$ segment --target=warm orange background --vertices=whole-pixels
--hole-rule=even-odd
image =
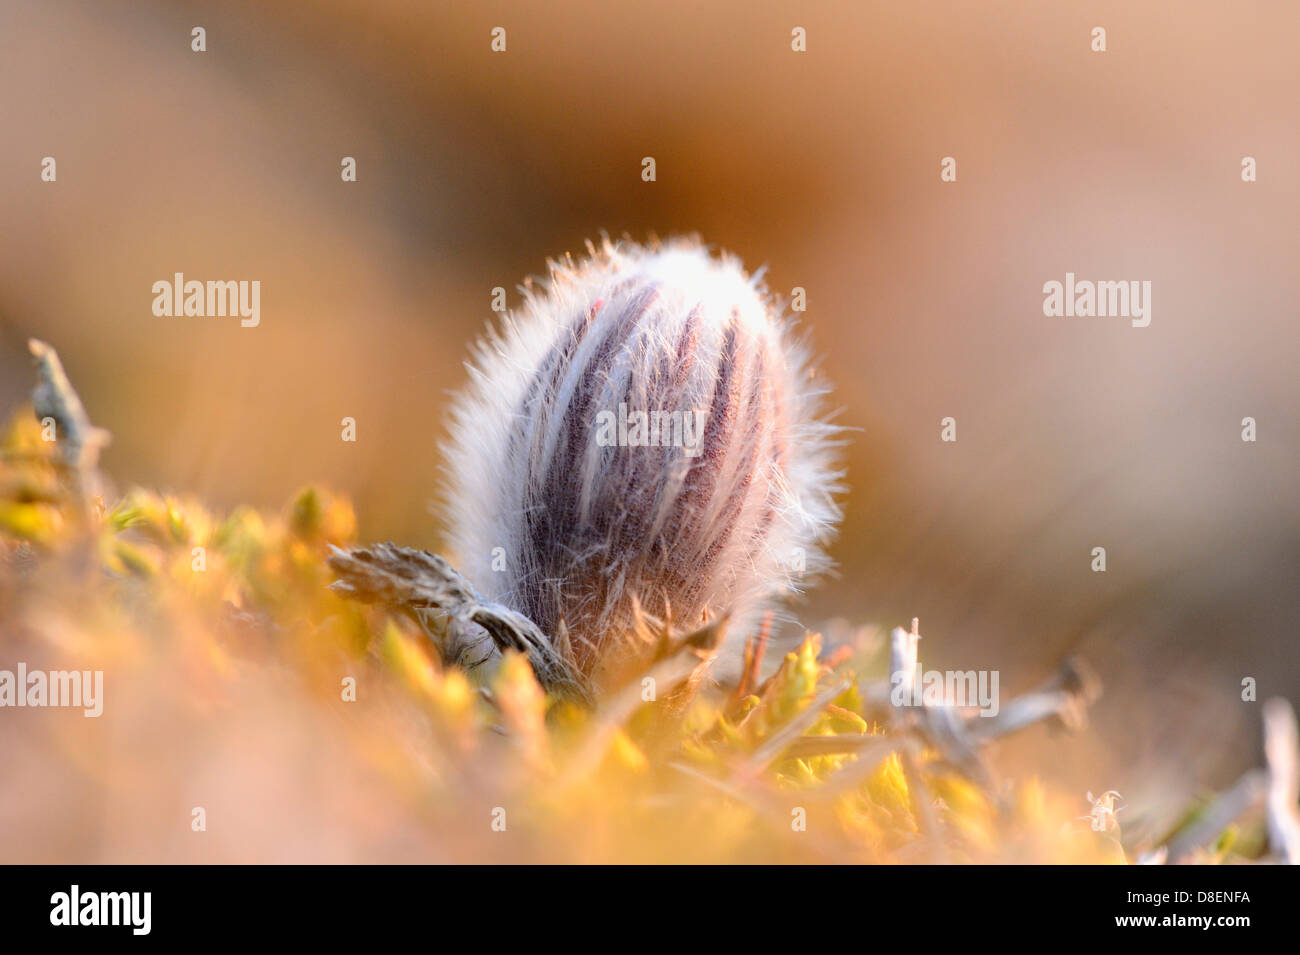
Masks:
[[[1068,648],[1096,663],[1109,687],[1087,745],[1114,762],[1081,761],[1078,749],[1047,746],[1044,758],[1083,789],[1187,790],[1257,760],[1257,709],[1238,700],[1241,677],[1257,677],[1261,693],[1298,695],[1300,321],[1300,7],[1292,3],[636,3],[118,3],[9,0],[0,12],[0,401],[9,407],[30,388],[24,338],[38,334],[58,347],[95,420],[116,435],[104,465],[117,481],[194,491],[215,503],[278,506],[297,485],[322,480],[354,495],[365,536],[436,547],[438,523],[429,512],[445,393],[463,383],[465,349],[489,317],[490,290],[542,272],[545,260],[600,234],[696,233],[767,272],[774,290],[808,289],[807,324],[853,434],[845,531],[834,550],[843,572],[803,607],[810,626],[835,615],[890,625],[921,616],[927,666],[1002,669],[1004,693],[1042,678]],[[261,279],[263,323],[153,317],[150,285],[178,270],[195,279]],[[1153,281],[1153,323],[1043,317],[1041,284],[1065,275]],[[958,444],[939,443],[939,418],[958,419]],[[360,182],[340,182],[340,157],[357,157]],[[1109,573],[1091,574],[1089,551],[1107,546]],[[939,182],[940,158],[958,158],[958,183]],[[343,416],[358,418],[358,444],[338,440]],[[490,53],[489,30],[507,27],[508,53]],[[1089,30],[1107,27],[1109,52],[1090,52]],[[1239,441],[1244,415],[1258,418],[1258,444]],[[207,28],[208,53],[190,52],[190,28]],[[792,26],[808,29],[808,53],[790,52]],[[641,156],[657,157],[658,182],[640,181]],[[1259,182],[1240,181],[1242,156],[1257,157]],[[57,158],[58,183],[40,182],[40,159]]]

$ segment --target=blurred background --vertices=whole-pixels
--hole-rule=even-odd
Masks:
[[[806,328],[848,424],[846,522],[833,551],[841,569],[798,609],[809,627],[837,618],[889,627],[920,616],[926,667],[1001,669],[1004,695],[1035,685],[1070,651],[1089,659],[1107,686],[1089,736],[1064,746],[1035,731],[1017,744],[1079,794],[1112,788],[1158,812],[1260,760],[1257,704],[1241,702],[1241,680],[1256,678],[1260,696],[1300,696],[1300,426],[1300,182],[1300,7],[1291,2],[986,4],[708,2],[417,3],[394,0],[200,3],[6,0],[0,14],[0,407],[19,403],[31,388],[27,336],[56,345],[94,420],[115,435],[103,465],[116,482],[193,492],[216,506],[280,506],[299,485],[320,480],[354,497],[363,537],[436,548],[440,523],[430,510],[446,394],[464,383],[467,348],[490,318],[491,289],[515,286],[588,238],[692,233],[766,271],[774,292],[807,289]],[[151,284],[173,276],[262,281],[262,322],[153,316]],[[1043,317],[1043,282],[1083,278],[1152,281],[1152,323]],[[958,442],[939,442],[942,417],[957,419]],[[1257,418],[1259,442],[1242,443],[1241,418]],[[357,419],[357,443],[339,441],[342,417]],[[940,182],[942,157],[957,158],[957,182]],[[1091,572],[1092,547],[1107,548],[1108,572]],[[1108,52],[1091,52],[1092,27],[1106,27]],[[356,157],[358,182],[341,182],[342,157]],[[1242,157],[1257,158],[1258,182],[1241,181]],[[656,157],[657,182],[641,181],[641,157]],[[44,156],[57,159],[57,183],[40,181]],[[807,30],[807,53],[790,50],[793,27]],[[191,52],[193,27],[206,29],[207,53]],[[507,52],[490,51],[495,26],[506,27]]]

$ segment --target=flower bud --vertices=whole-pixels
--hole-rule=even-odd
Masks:
[[[687,630],[709,617],[731,613],[731,633],[748,633],[763,610],[825,564],[821,548],[838,518],[831,453],[834,428],[818,417],[819,390],[799,344],[759,283],[730,258],[716,259],[694,241],[650,247],[606,244],[583,262],[551,263],[549,280],[528,289],[525,304],[477,346],[469,386],[454,404],[446,460],[445,514],[460,567],[484,596],[525,614],[550,635],[566,629],[579,666],[590,675],[627,651],[637,608]]]

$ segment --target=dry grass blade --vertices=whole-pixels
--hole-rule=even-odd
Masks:
[[[961,717],[954,707],[922,707],[916,727],[926,741],[938,751],[944,760],[976,784],[987,789],[991,784],[991,775],[978,749],[979,740],[973,737],[969,731],[970,724]]]
[[[78,395],[65,372],[56,350],[47,343],[31,338],[27,345],[37,364],[38,382],[32,393],[32,404],[38,420],[50,419],[54,421],[62,463],[73,482],[76,494],[85,503],[100,492],[99,477],[97,469],[99,453],[111,440],[109,432],[93,425]]]
[[[1099,696],[1100,683],[1081,659],[1067,659],[1053,678],[1039,688],[1008,702],[997,716],[964,716],[961,707],[895,702],[898,695],[905,701],[913,701],[918,666],[919,620],[913,619],[911,629],[895,628],[891,634],[891,681],[863,685],[863,696],[871,706],[888,709],[893,729],[889,737],[839,735],[822,739],[796,740],[789,753],[798,756],[853,754],[882,753],[881,760],[891,751],[907,746],[910,753],[921,741],[935,750],[942,761],[987,791],[993,778],[979,751],[982,745],[1040,721],[1054,721],[1074,730],[1084,725],[1087,708]],[[856,773],[838,775],[856,781]],[[921,778],[915,765],[908,771]],[[922,815],[925,807],[918,807],[918,815]]]
[[[1215,800],[1199,819],[1186,828],[1169,843],[1166,859],[1171,865],[1190,861],[1196,851],[1214,842],[1224,830],[1246,812],[1260,804],[1265,796],[1268,784],[1267,776],[1262,770],[1251,770],[1242,776],[1234,786]]]
[[[1300,798],[1300,741],[1295,713],[1289,702],[1280,697],[1267,700],[1263,709],[1265,754],[1268,767],[1269,781],[1266,803],[1270,847],[1280,860],[1293,865],[1300,864],[1300,811],[1296,810]]]
[[[896,682],[900,685],[903,699],[911,700],[918,664],[919,642],[919,618],[913,618],[910,632],[898,627],[891,632],[890,659],[890,677],[891,685]]]
[[[361,601],[381,603],[418,612],[437,609],[460,623],[471,622],[485,629],[499,649],[516,649],[526,656],[543,687],[561,697],[590,706],[594,700],[586,678],[567,655],[552,645],[551,641],[529,618],[508,608],[481,600],[468,582],[444,559],[431,553],[386,543],[370,548],[332,549],[328,564],[341,578],[331,586],[338,592]]]
[[[1034,723],[1045,720],[1056,722],[1075,732],[1086,725],[1087,711],[1100,695],[1100,681],[1084,661],[1078,658],[1069,658],[1063,661],[1057,674],[1040,688],[1015,698],[1006,704],[995,717],[973,717],[966,726],[973,742],[982,743],[1015,732]]]

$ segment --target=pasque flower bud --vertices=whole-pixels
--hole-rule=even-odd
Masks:
[[[445,513],[460,566],[482,594],[528,616],[550,635],[566,628],[579,666],[589,675],[624,651],[637,608],[686,629],[715,614],[731,613],[731,632],[747,633],[764,609],[826,563],[821,547],[839,516],[833,497],[837,475],[831,464],[833,427],[819,417],[820,389],[801,347],[759,283],[730,258],[715,259],[696,242],[676,241],[661,246],[605,245],[580,263],[552,263],[548,280],[526,290],[526,303],[477,345],[470,384],[453,406],[446,460]]]

